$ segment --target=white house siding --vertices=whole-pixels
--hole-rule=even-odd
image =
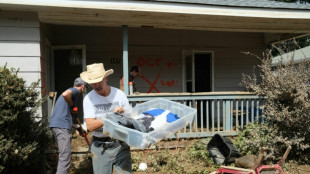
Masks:
[[[129,66],[136,65],[140,65],[145,79],[137,78],[137,90],[142,93],[148,92],[152,89],[151,92],[182,92],[182,50],[189,50],[210,51],[214,51],[214,83],[215,91],[240,91],[245,90],[240,85],[242,73],[250,73],[255,65],[259,64],[259,60],[253,56],[246,55],[240,52],[248,52],[260,55],[264,47],[264,38],[262,33],[247,33],[225,32],[198,31],[186,30],[176,30],[147,28],[129,28],[128,33],[129,51]],[[53,34],[52,45],[68,45],[85,44],[87,52],[87,64],[98,62],[104,62],[106,69],[114,69],[114,73],[109,80],[110,84],[117,87],[119,86],[119,79],[122,74],[122,61],[118,64],[111,64],[111,58],[117,58],[122,59],[122,27],[90,27],[68,26],[59,26],[53,25],[52,30]],[[159,76],[157,82],[155,81],[157,76]],[[153,89],[150,87],[154,84]]]
[[[23,78],[26,82],[26,86],[29,86],[33,82],[35,82],[39,79],[41,79],[40,47],[40,35],[39,22],[37,18],[37,13],[29,12],[5,11],[0,11],[0,66],[4,66],[6,64],[6,68],[12,68],[19,69],[18,75]],[[39,117],[41,117],[41,109],[39,109]],[[41,83],[38,89],[41,92]]]
[[[36,82],[40,78],[41,74],[40,55],[40,39],[39,22],[37,18],[37,14],[30,12],[20,12],[4,11],[0,11],[0,65],[2,66],[7,63],[7,67],[12,67],[19,70],[19,76],[25,79],[28,87],[32,82]]]

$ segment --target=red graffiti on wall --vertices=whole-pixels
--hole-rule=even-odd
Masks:
[[[145,58],[142,57],[138,58],[138,59],[136,64],[140,67],[144,67],[145,66],[150,67],[157,66],[157,67],[159,66],[161,61],[162,61],[162,58]]]
[[[171,61],[167,63],[167,67],[170,68],[174,66],[175,64]]]
[[[147,58],[139,57],[136,63],[139,67],[156,67],[163,66],[162,58],[153,58],[149,57]],[[160,72],[159,72],[155,78],[156,79],[152,82],[148,79],[142,74],[141,73],[140,77],[147,82],[150,86],[150,87],[147,93],[149,93],[153,91],[154,90],[159,93],[160,93],[159,89],[156,86],[157,83],[164,68],[161,68]],[[177,81],[173,80],[170,80],[166,81],[160,80],[160,82],[161,86],[172,87],[177,86]],[[171,61],[170,61],[163,65],[169,68],[171,68],[175,66],[175,63]]]
[[[154,81],[153,82],[152,84],[144,75],[141,75],[142,80],[143,79],[151,86],[147,93],[153,92],[152,91],[153,89],[159,93],[160,93],[160,92],[156,86],[156,84],[160,76],[162,71],[164,70],[162,68],[159,73],[157,75]]]
[[[170,87],[177,86],[177,81],[173,80],[168,81],[160,80],[161,86],[166,86]]]

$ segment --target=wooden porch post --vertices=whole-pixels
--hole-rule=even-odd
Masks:
[[[128,75],[128,27],[127,25],[123,25],[122,27],[123,33],[123,69],[124,85],[124,91],[127,96],[129,94],[128,89],[128,82],[129,84]]]

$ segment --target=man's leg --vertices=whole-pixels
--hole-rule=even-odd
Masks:
[[[71,135],[69,130],[67,129],[56,128],[52,128],[52,131],[56,139],[58,145],[59,153],[59,157],[58,161],[57,170],[56,174],[66,174],[68,171],[70,166],[71,156],[71,139],[72,135]]]
[[[115,168],[118,174],[130,174],[132,169],[132,164],[131,157],[130,148],[127,144],[123,143],[121,143],[121,145],[117,153],[115,160]]]
[[[104,151],[102,142],[98,141],[93,141],[91,148],[91,150],[93,154],[92,158],[93,172],[95,174],[112,174],[113,170],[113,165],[114,155],[110,153],[111,152],[107,149],[105,149]]]

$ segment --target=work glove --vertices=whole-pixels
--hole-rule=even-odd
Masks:
[[[79,127],[76,129],[79,133],[79,135],[84,136],[88,135],[87,134],[87,132],[83,129],[80,127]]]

